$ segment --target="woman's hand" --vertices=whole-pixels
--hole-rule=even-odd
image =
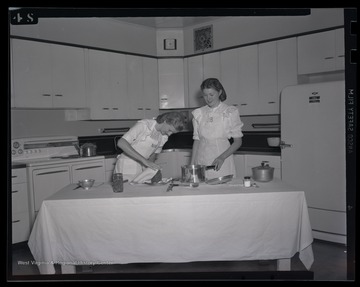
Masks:
[[[162,167],[157,164],[149,160],[148,160],[145,162],[144,163],[145,166],[150,168],[154,170],[160,170],[161,168]]]
[[[215,167],[215,170],[218,171],[220,170],[222,165],[223,165],[224,161],[225,160],[221,157],[217,157],[212,163],[212,165],[216,166]]]

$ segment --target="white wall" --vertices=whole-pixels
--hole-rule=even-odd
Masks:
[[[10,35],[27,37],[83,45],[93,47],[109,49],[124,52],[136,53],[153,56],[157,56],[156,35],[156,29],[153,28],[120,22],[113,20],[109,20],[98,18],[39,18],[38,24],[34,25],[10,25]]]
[[[344,25],[344,8],[324,8],[322,9],[311,9],[311,15],[307,16],[275,16],[243,17],[228,17],[223,20],[222,19],[190,27],[184,29],[184,54],[189,55],[194,54],[193,35],[193,30],[200,27],[207,26],[213,24],[213,50],[265,40],[301,33]]]

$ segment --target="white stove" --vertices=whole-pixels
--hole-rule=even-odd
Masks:
[[[105,182],[105,165],[104,156],[80,157],[76,147],[79,143],[77,136],[58,136],[56,137],[47,137],[25,138],[13,139],[11,142],[12,164],[25,164],[26,168],[30,219],[30,225],[32,225],[43,200],[52,195],[67,185],[72,184],[84,179],[95,179],[96,182]]]

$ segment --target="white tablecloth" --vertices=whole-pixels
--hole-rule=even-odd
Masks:
[[[259,184],[260,188],[245,188],[235,182],[214,186],[203,184],[196,188],[176,186],[172,192],[165,192],[167,185],[162,186],[134,185],[124,184],[124,193],[114,193],[107,183],[87,191],[82,189],[73,190],[77,185],[70,185],[43,202],[32,230],[28,244],[42,275],[56,273],[53,264],[73,265],[116,264],[143,262],[175,262],[241,260],[266,260],[291,258],[298,252],[303,264],[309,269],[313,262],[312,244],[313,239],[304,192],[296,190],[277,181]]]

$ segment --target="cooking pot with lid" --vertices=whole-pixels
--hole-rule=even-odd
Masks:
[[[86,143],[81,146],[76,145],[76,147],[78,151],[80,156],[83,157],[87,157],[96,156],[96,152],[97,146],[95,144],[91,143]]]
[[[182,172],[182,176],[181,181],[184,182],[194,183],[201,182],[205,182],[206,178],[205,175],[205,171],[211,169],[215,169],[214,165],[209,166],[201,165],[183,165],[181,168]]]
[[[252,177],[254,181],[263,182],[267,182],[273,180],[274,168],[269,166],[268,161],[262,161],[260,166],[252,168]]]

